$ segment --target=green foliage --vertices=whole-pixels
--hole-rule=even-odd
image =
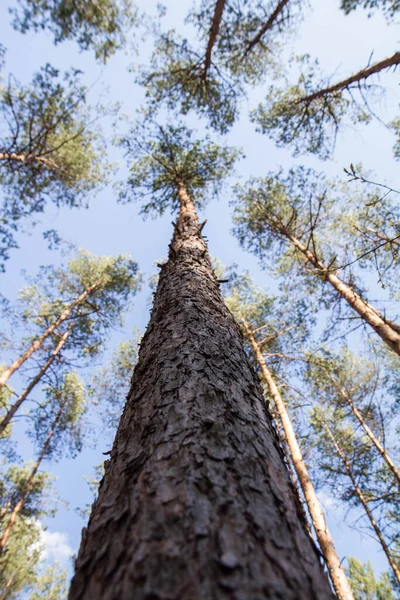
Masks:
[[[67,576],[68,574],[66,569],[62,569],[58,563],[46,567],[42,574],[38,577],[36,582],[29,597],[29,600],[65,600],[67,597],[68,588],[67,586],[68,580]]]
[[[309,328],[314,322],[313,317],[309,313],[305,302],[301,299],[282,295],[273,297],[264,290],[258,287],[248,273],[237,274],[235,271],[229,270],[230,279],[229,284],[224,284],[224,301],[235,318],[242,331],[249,356],[254,359],[253,350],[250,346],[244,321],[252,331],[257,342],[271,369],[288,376],[290,368],[286,359],[288,354],[292,356],[298,352],[302,352],[304,344],[309,334]],[[254,367],[259,371],[259,364]]]
[[[396,141],[393,149],[395,158],[398,160],[400,159],[400,119],[396,119],[392,121],[391,126],[395,133],[396,137]]]
[[[129,307],[131,301],[141,286],[141,276],[136,262],[129,255],[99,256],[80,248],[65,266],[55,267],[56,266],[41,267],[38,275],[30,286],[24,288],[20,291],[17,311],[25,327],[34,327],[35,333],[46,329],[84,290],[96,285],[85,300],[78,304],[69,318],[58,330],[58,335],[52,337],[52,348],[57,342],[60,334],[72,323],[72,329],[64,350],[72,350],[76,356],[92,358],[102,350],[108,331],[123,323],[122,315]]]
[[[114,432],[118,425],[129,389],[133,374],[134,367],[137,363],[140,338],[138,331],[135,331],[132,339],[126,341],[120,342],[112,354],[108,363],[95,372],[91,380],[89,392],[94,401],[99,408],[102,418],[103,424]]]
[[[276,7],[276,2],[270,1],[261,3],[256,0],[241,2],[234,0],[225,3],[219,30],[209,61],[206,56],[215,8],[215,1],[204,0],[196,7],[190,11],[187,21],[197,29],[197,40],[193,45],[172,31],[159,35],[150,66],[143,69],[137,81],[146,87],[146,94],[152,109],[158,109],[161,104],[185,114],[193,110],[208,119],[211,127],[222,133],[226,133],[237,119],[241,102],[246,96],[246,84],[255,85],[276,74],[279,67],[275,56],[279,54],[277,36],[282,41],[284,33],[300,14],[300,2],[290,2],[275,19],[257,42],[251,43],[270,18]]]
[[[365,9],[371,10],[378,9],[382,9],[384,13],[389,19],[394,19],[396,12],[400,10],[400,4],[399,0],[341,0],[341,7],[343,11],[348,14],[360,6]],[[368,16],[372,16],[370,12]]]
[[[0,516],[4,511],[11,512],[18,501],[20,496],[31,473],[34,463],[30,461],[25,463],[21,466],[15,465],[8,466],[7,470],[3,470],[0,480]],[[46,514],[52,514],[48,507],[49,499],[49,495],[52,491],[52,484],[54,479],[49,473],[43,472],[38,472],[27,496],[18,517],[29,519],[38,519]]]
[[[42,550],[40,539],[41,528],[35,520],[19,518],[14,527],[13,534],[9,539],[7,546],[7,551],[2,553],[0,557],[0,596],[6,600],[21,599],[21,592],[26,589],[31,587],[36,582],[36,572]]]
[[[93,49],[97,58],[104,62],[119,49],[125,46],[127,34],[132,27],[137,24],[137,13],[132,4],[131,0],[80,0],[76,2],[72,0],[18,0],[20,8],[11,11],[14,17],[13,26],[22,33],[32,30],[37,31],[43,30],[52,32],[56,44],[66,40],[76,39],[81,50]]]
[[[110,166],[106,164],[103,143],[95,122],[108,112],[102,107],[96,107],[96,117],[92,116],[91,111],[85,105],[86,90],[80,83],[80,71],[73,70],[62,77],[57,69],[47,65],[33,77],[32,85],[25,87],[12,79],[6,87],[0,89],[0,108],[3,118],[0,133],[0,182],[4,190],[0,231],[1,240],[0,259],[7,260],[9,248],[16,246],[13,235],[22,219],[43,212],[46,204],[50,200],[57,206],[79,207],[87,205],[90,192],[106,182]]]
[[[287,80],[284,88],[270,87],[264,103],[259,105],[257,109],[252,112],[252,119],[257,125],[258,130],[271,136],[279,147],[291,145],[295,155],[307,153],[315,154],[323,159],[329,158],[334,150],[337,133],[341,124],[344,119],[350,120],[353,124],[369,122],[371,116],[362,100],[357,101],[351,91],[352,87],[358,88],[358,84],[333,91],[323,91],[330,87],[330,81],[320,75],[318,61],[312,62],[308,54],[297,59],[301,72],[300,76],[296,84],[292,84]]]
[[[194,133],[182,124],[162,126],[148,119],[134,125],[128,136],[121,139],[120,143],[124,147],[130,168],[130,173],[127,183],[121,191],[120,200],[126,202],[137,200],[143,202],[143,198],[151,197],[143,205],[141,212],[145,214],[153,213],[162,214],[169,208],[175,212],[179,206],[178,186],[183,185],[192,200],[199,206],[218,195],[224,179],[229,173],[238,155],[235,149],[217,145],[207,137],[202,140],[194,139]]]
[[[193,110],[208,118],[212,127],[222,133],[226,133],[238,116],[238,102],[244,95],[244,90],[240,82],[231,78],[221,76],[219,70],[212,64],[206,73],[204,72],[203,57],[190,48],[187,40],[178,38],[172,31],[161,36],[152,57],[150,68],[143,69],[137,81],[146,87],[146,95],[152,110],[159,108],[162,103],[169,109],[173,110],[179,107],[179,111],[185,115]]]
[[[347,570],[347,576],[354,594],[355,600],[395,600],[395,598],[388,574],[385,572],[380,575],[379,579],[376,579],[370,562],[366,563],[362,563],[353,557],[348,557],[349,564]]]
[[[50,444],[45,457],[54,459],[64,457],[69,453],[74,458],[82,449],[85,433],[83,418],[88,409],[85,385],[80,377],[74,372],[66,372],[62,376],[54,377],[55,381],[48,384],[44,387],[45,399],[33,416],[34,430],[30,434],[35,440],[41,450],[51,430],[55,430]]]
[[[2,386],[0,389],[0,419],[2,419],[4,415],[8,410],[12,396],[12,390],[7,386]],[[9,424],[1,435],[0,439],[9,438],[11,434],[11,424]],[[0,364],[0,373],[2,373],[5,368],[5,364]]]

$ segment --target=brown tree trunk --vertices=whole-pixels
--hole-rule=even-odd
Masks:
[[[6,600],[8,595],[9,598],[8,591],[15,578],[15,574],[13,574],[8,580],[5,585],[2,592],[1,597],[0,595],[0,600]]]
[[[36,475],[42,461],[48,449],[58,423],[63,411],[61,407],[53,423],[45,443],[27,481],[21,493],[18,501],[11,513],[10,517],[2,535],[0,542],[0,554],[4,551],[7,541],[14,526],[19,513],[24,505],[26,497],[32,486]]]
[[[35,156],[30,154],[18,154],[14,153],[0,152],[0,162],[3,161],[26,163],[37,163],[42,164],[46,167],[51,170],[57,170],[60,168],[57,164],[53,159],[39,156]]]
[[[286,442],[295,471],[306,501],[311,520],[315,531],[319,546],[326,563],[333,587],[339,600],[354,600],[353,594],[338,556],[330,533],[327,526],[322,508],[317,497],[313,484],[309,477],[306,465],[301,452],[292,423],[281,395],[269,370],[256,339],[248,323],[242,319],[246,334],[248,338],[268,388],[278,414],[285,434]]]
[[[71,314],[75,308],[77,306],[82,302],[95,290],[100,286],[98,282],[87,288],[74,300],[68,305],[57,319],[37,338],[34,341],[28,349],[23,353],[7,368],[0,374],[0,387],[4,386],[13,373],[21,367],[23,363],[31,357],[33,353],[39,349],[47,338],[56,331],[56,330]]]
[[[70,600],[142,600],[147,599],[216,600],[250,599],[323,600],[333,596],[301,514],[301,509],[290,481],[276,434],[266,411],[261,388],[244,352],[239,329],[223,302],[193,204],[183,186],[179,185],[180,208],[167,263],[162,266],[150,322],[142,342],[132,385],[97,499],[87,528],[84,532],[69,596]]]
[[[276,20],[290,0],[280,0],[266,22],[261,28],[255,36],[248,44],[243,54],[244,59],[260,41],[266,32],[272,28]]]
[[[324,423],[324,427],[336,450],[342,461],[348,475],[351,481],[357,496],[364,509],[384,551],[395,577],[400,585],[400,569],[396,564],[383,536],[383,535],[375,520],[362,491],[358,485],[346,456],[344,452],[338,443],[331,429]]]
[[[19,408],[39,382],[60,352],[70,334],[72,327],[70,324],[65,333],[61,336],[57,345],[45,363],[41,368],[38,373],[31,381],[28,386],[6,413],[0,424],[0,438],[1,438],[6,428]]]
[[[371,305],[367,302],[349,286],[343,282],[340,278],[319,261],[313,252],[292,235],[278,226],[281,233],[301,252],[308,262],[315,267],[350,306],[354,310],[358,313],[363,320],[370,325],[386,344],[396,353],[400,356],[400,327],[396,324],[386,319]]]
[[[295,102],[295,104],[309,104],[315,100],[326,96],[337,91],[344,90],[354,83],[359,83],[365,80],[371,76],[391,67],[400,64],[400,52],[396,52],[394,55],[363,69],[357,73],[340,82],[317,91],[309,95],[298,98]]]
[[[204,66],[204,78],[206,78],[209,69],[211,65],[211,59],[212,51],[216,41],[220,28],[222,17],[223,12],[226,4],[226,0],[217,0],[216,3],[212,22],[209,34],[209,37],[205,55]]]
[[[374,434],[365,421],[362,415],[354,403],[350,395],[348,394],[346,389],[339,385],[333,377],[328,376],[337,388],[340,394],[349,406],[352,412],[359,422],[367,435],[380,454],[399,483],[400,485],[400,471],[379,440]]]

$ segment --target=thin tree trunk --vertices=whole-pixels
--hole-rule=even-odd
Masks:
[[[13,574],[8,580],[6,584],[0,597],[0,600],[6,600],[8,595],[8,591],[15,578],[15,574]]]
[[[246,58],[247,56],[260,41],[266,32],[272,28],[276,20],[290,0],[280,0],[276,6],[275,10],[273,11],[268,19],[255,36],[248,44],[243,54],[243,58]]]
[[[310,516],[322,554],[324,557],[333,587],[339,600],[354,600],[353,594],[338,556],[330,533],[327,526],[323,511],[318,499],[312,482],[309,477],[306,465],[301,452],[292,423],[281,395],[269,370],[259,346],[253,333],[247,322],[242,319],[246,334],[248,338],[267,385],[277,411],[285,434],[286,442],[296,474],[305,498]]]
[[[243,349],[239,328],[223,302],[193,204],[182,184],[178,184],[180,210],[170,248],[168,262],[162,266],[150,322],[142,342],[131,388],[88,527],[84,532],[69,596],[70,600],[142,600],[150,598],[178,598],[182,600],[232,600],[236,598],[302,600],[322,600],[333,597],[312,540],[307,532],[297,497],[289,478],[277,436],[265,407],[261,387]]]
[[[314,253],[305,246],[295,237],[280,227],[279,229],[296,248],[304,255],[308,262],[315,267],[341,296],[361,317],[364,321],[370,325],[381,338],[396,354],[400,355],[400,327],[395,323],[386,319],[371,305],[367,302],[349,286],[345,283],[318,260]]]
[[[331,381],[334,383],[343,399],[348,403],[352,412],[359,422],[367,435],[394,475],[400,485],[400,471],[397,467],[379,440],[374,434],[365,421],[362,415],[347,392],[346,389],[339,385],[334,378],[328,375]]]
[[[37,163],[42,164],[52,170],[57,170],[60,168],[57,164],[53,159],[39,156],[35,156],[30,154],[20,154],[4,152],[0,152],[0,161],[7,161],[25,163]]]
[[[346,456],[344,452],[337,442],[331,429],[324,423],[324,427],[344,465],[347,473],[351,481],[359,500],[363,507],[374,530],[384,551],[390,565],[397,581],[400,585],[400,570],[393,558],[388,546],[387,545],[382,533],[375,520],[362,491],[358,485]]]
[[[20,368],[23,363],[32,356],[32,354],[40,348],[48,337],[55,332],[55,331],[71,314],[75,308],[77,306],[82,302],[95,290],[100,286],[98,282],[86,288],[72,303],[68,305],[57,319],[37,338],[34,341],[28,349],[23,353],[7,368],[0,374],[0,387],[4,386],[13,373]]]
[[[295,102],[295,104],[309,104],[315,100],[326,96],[337,91],[344,90],[354,83],[359,83],[366,80],[369,77],[393,66],[397,66],[400,62],[400,52],[396,52],[394,55],[363,69],[357,73],[340,82],[317,91],[309,95],[298,98]]]
[[[11,514],[0,541],[0,555],[4,551],[6,544],[20,512],[24,505],[26,497],[32,486],[36,475],[42,461],[48,449],[58,423],[63,411],[61,407],[53,423],[50,431],[39,456],[23,489],[20,495],[20,497]]]
[[[66,342],[71,332],[72,326],[71,323],[66,331],[61,337],[57,345],[45,363],[41,368],[38,373],[31,381],[28,386],[6,413],[0,424],[0,439],[4,432],[4,431],[19,408],[29,395],[42,378],[57,356]]]
[[[226,0],[217,0],[216,2],[215,9],[211,26],[209,34],[208,42],[205,55],[203,76],[206,78],[209,69],[211,65],[211,59],[212,51],[216,41],[220,28],[222,17],[223,12],[226,4]]]

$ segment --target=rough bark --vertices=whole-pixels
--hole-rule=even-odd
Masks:
[[[59,354],[62,348],[65,344],[70,334],[72,326],[70,325],[64,334],[60,338],[58,343],[43,366],[41,368],[38,373],[31,381],[27,387],[17,399],[15,403],[9,409],[0,423],[0,438],[1,438],[6,428],[17,411],[38,383]]]
[[[395,561],[379,527],[378,526],[370,509],[367,501],[353,474],[351,467],[343,450],[338,443],[333,433],[329,427],[325,424],[325,429],[342,461],[348,475],[351,481],[357,496],[366,513],[371,525],[375,532],[392,569],[395,577],[400,585],[400,570]]]
[[[100,286],[98,282],[87,288],[65,308],[61,314],[41,335],[34,340],[29,348],[24,352],[7,368],[0,374],[0,387],[4,386],[13,373],[21,367],[23,363],[31,357],[34,352],[38,350],[49,336],[53,334],[56,330],[71,314],[75,308],[77,306],[82,302],[95,290]]]
[[[243,58],[247,57],[247,56],[260,41],[267,31],[271,29],[275,23],[278,17],[281,13],[290,0],[280,0],[264,25],[260,29],[254,37],[248,44],[243,54]]]
[[[334,378],[330,377],[331,380],[338,389],[341,396],[348,404],[352,412],[359,422],[367,435],[382,457],[400,485],[400,471],[377,437],[376,437],[355,405],[351,397],[344,388],[337,383]]]
[[[351,307],[351,308],[357,312],[364,321],[370,325],[381,338],[396,354],[400,355],[400,339],[399,326],[383,316],[371,305],[366,301],[349,286],[343,282],[340,278],[319,261],[315,254],[290,233],[285,231],[279,226],[280,231],[304,256],[332,286]]]
[[[396,52],[394,55],[365,68],[342,81],[317,91],[309,95],[298,98],[295,102],[295,104],[309,104],[315,100],[324,97],[337,91],[341,91],[348,88],[350,86],[355,83],[360,84],[361,81],[365,81],[369,77],[393,66],[397,66],[400,62],[400,52]]]
[[[23,489],[21,493],[18,501],[11,513],[10,517],[5,528],[0,541],[0,555],[5,549],[5,547],[19,514],[24,505],[27,496],[33,484],[36,475],[41,463],[47,452],[56,428],[64,409],[61,408],[56,417],[53,423],[50,431],[43,446],[40,454]]]
[[[132,385],[88,527],[84,532],[69,596],[70,600],[142,600],[152,598],[162,600],[273,600],[322,600],[333,596],[306,528],[270,417],[265,408],[260,384],[245,355],[238,326],[223,302],[193,205],[181,184],[179,194],[181,208],[170,247],[168,262],[162,267],[150,322],[142,342]]]
[[[324,514],[312,482],[310,479],[294,429],[283,399],[268,367],[255,337],[248,323],[243,318],[243,324],[248,338],[272,398],[285,434],[285,439],[296,474],[305,498],[311,520],[315,531],[316,537],[330,576],[332,585],[339,600],[354,600],[353,594],[338,556],[330,533],[326,523]]]
[[[209,34],[208,42],[205,55],[204,66],[204,78],[206,78],[209,69],[211,65],[211,61],[212,51],[219,33],[222,16],[226,4],[226,0],[217,0],[214,13],[212,22]]]

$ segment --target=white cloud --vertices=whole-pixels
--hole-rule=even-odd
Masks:
[[[40,534],[40,538],[38,545],[41,549],[41,560],[49,562],[57,561],[61,563],[65,563],[73,556],[74,552],[68,542],[68,537],[66,533],[57,531],[53,532],[46,529],[40,521],[36,521],[35,525],[39,528]]]
[[[64,562],[70,558],[74,553],[68,542],[68,536],[62,532],[51,532],[47,530],[41,530],[41,542],[44,548],[42,554],[42,560],[56,560],[60,562]]]

